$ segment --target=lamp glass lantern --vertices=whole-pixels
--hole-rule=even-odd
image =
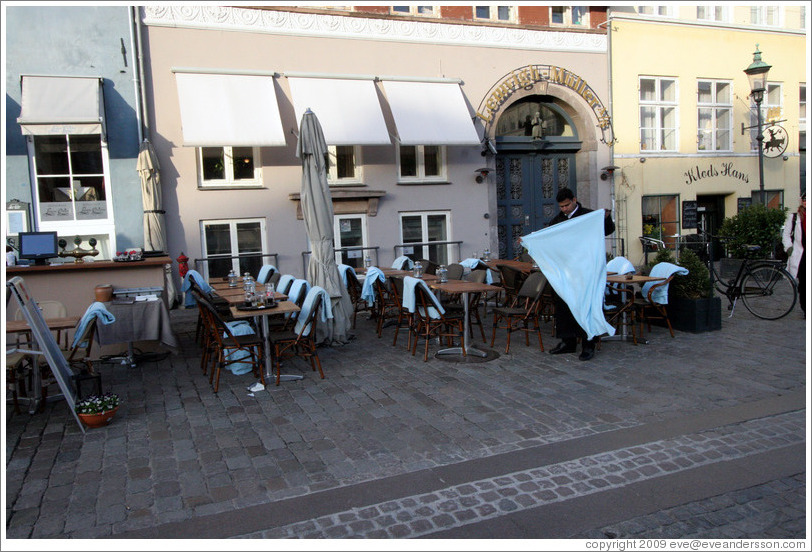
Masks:
[[[756,50],[753,55],[753,61],[744,71],[747,75],[749,80],[752,97],[756,103],[760,104],[763,99],[763,95],[766,90],[767,77],[771,66],[764,62],[761,57],[761,53],[757,43]]]

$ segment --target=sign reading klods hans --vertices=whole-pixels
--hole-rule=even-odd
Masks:
[[[718,177],[731,178],[745,183],[749,183],[749,175],[735,168],[733,162],[722,162],[720,163],[710,163],[705,166],[698,165],[690,169],[684,173],[684,183],[690,185],[703,179],[707,178]]]
[[[545,65],[529,65],[512,71],[491,88],[477,112],[477,116],[487,124],[491,123],[495,115],[506,102],[513,93],[521,89],[530,90],[538,84],[546,85],[550,83],[568,88],[574,91],[589,105],[596,117],[602,133],[601,141],[610,146],[614,141],[610,115],[595,92],[581,77],[561,67]]]

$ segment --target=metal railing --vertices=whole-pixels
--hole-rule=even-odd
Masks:
[[[361,264],[358,266],[363,266],[363,260],[364,256],[363,251],[374,251],[374,256],[372,259],[372,264],[377,267],[378,261],[378,254],[379,246],[353,246],[337,249],[334,251],[337,253],[347,253],[357,251],[362,253],[357,257],[351,257],[349,254],[348,257],[361,259]],[[303,275],[306,279],[308,272],[309,257],[312,255],[312,251],[303,251],[302,256]]]
[[[421,242],[398,244],[394,246],[394,257],[397,258],[403,255],[409,255],[406,251],[407,248],[421,247],[426,246],[446,246],[446,256],[449,263],[454,261],[447,246],[456,245],[457,247],[457,261],[462,260],[461,251],[461,244],[464,243],[460,240],[458,241],[443,241]],[[423,258],[422,254],[417,258]],[[413,250],[411,254],[414,254]]]
[[[239,259],[240,275],[246,271],[256,275],[263,264],[267,264],[266,259],[272,259],[271,263],[279,270],[278,259],[279,253],[250,253],[236,256],[223,256],[202,258],[193,260],[194,267],[204,278],[208,279],[211,277],[210,270],[210,263],[214,262],[219,263],[228,262],[229,270],[233,265],[233,259]],[[221,275],[226,277],[227,274]]]

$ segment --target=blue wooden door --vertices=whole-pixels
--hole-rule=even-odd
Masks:
[[[519,238],[545,226],[559,211],[555,198],[560,188],[570,187],[577,196],[574,154],[570,153],[540,154],[536,153],[497,154],[496,159],[497,224],[499,251],[499,258],[510,259],[519,255],[522,251]]]

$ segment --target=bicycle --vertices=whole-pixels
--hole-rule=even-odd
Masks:
[[[706,241],[708,255],[706,263],[709,270],[712,284],[717,291],[726,296],[729,302],[730,318],[733,315],[737,301],[741,298],[747,310],[757,317],[766,320],[777,320],[789,314],[793,309],[797,301],[797,287],[794,279],[783,267],[783,261],[768,259],[744,259],[739,268],[735,278],[724,280],[715,269],[712,252],[712,239],[718,239],[722,242],[728,238],[712,235],[706,232],[710,239]],[[747,251],[752,254],[762,248],[757,245],[746,245]]]

